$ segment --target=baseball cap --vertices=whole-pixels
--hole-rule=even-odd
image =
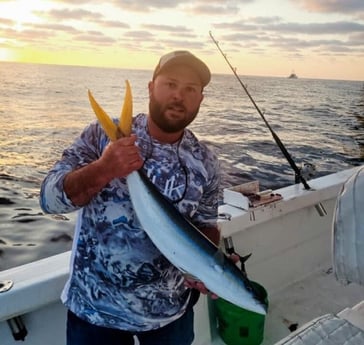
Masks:
[[[159,62],[154,71],[153,76],[153,80],[166,68],[171,66],[178,65],[183,65],[191,67],[198,75],[204,88],[210,81],[211,77],[210,71],[206,64],[194,55],[188,51],[182,50],[174,51],[164,55],[160,58]]]

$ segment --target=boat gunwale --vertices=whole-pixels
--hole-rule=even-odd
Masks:
[[[255,226],[298,210],[309,207],[313,207],[317,204],[337,197],[345,181],[353,175],[359,167],[354,167],[335,173],[323,176],[309,181],[310,190],[305,190],[302,184],[295,184],[272,191],[281,195],[283,199],[268,204],[246,210],[225,203],[219,206],[219,214],[224,215],[219,221],[223,237],[227,237]]]

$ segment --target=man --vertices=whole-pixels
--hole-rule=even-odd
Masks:
[[[193,305],[196,301],[195,289],[204,293],[208,292],[202,283],[185,279],[184,275],[166,259],[150,240],[136,218],[126,184],[125,177],[134,170],[143,169],[149,178],[182,214],[191,221],[215,243],[219,243],[219,233],[216,226],[219,182],[218,163],[216,156],[186,128],[197,116],[203,97],[203,90],[211,78],[209,69],[202,61],[187,51],[176,51],[163,56],[155,69],[152,80],[149,84],[149,114],[139,114],[133,119],[132,136],[110,142],[99,123],[95,121],[86,128],[81,135],[63,154],[62,159],[55,164],[42,183],[40,204],[43,210],[49,213],[62,213],[79,210],[72,252],[70,277],[62,293],[62,300],[68,309],[67,345],[116,345],[134,344],[135,336],[141,345],[190,345],[193,340]]]

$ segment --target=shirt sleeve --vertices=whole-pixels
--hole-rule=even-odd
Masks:
[[[49,171],[41,184],[40,197],[40,205],[43,211],[47,213],[66,213],[74,211],[81,208],[73,204],[66,194],[63,187],[65,176],[72,171],[88,164],[100,157],[103,149],[107,145],[108,139],[97,122],[95,121],[85,128],[81,134],[63,153],[61,159],[57,161]]]

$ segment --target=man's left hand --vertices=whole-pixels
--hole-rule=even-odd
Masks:
[[[218,296],[207,289],[203,282],[194,279],[190,277],[186,277],[185,280],[184,284],[186,287],[195,289],[199,291],[203,294],[209,294],[212,299],[217,299],[218,297]]]

